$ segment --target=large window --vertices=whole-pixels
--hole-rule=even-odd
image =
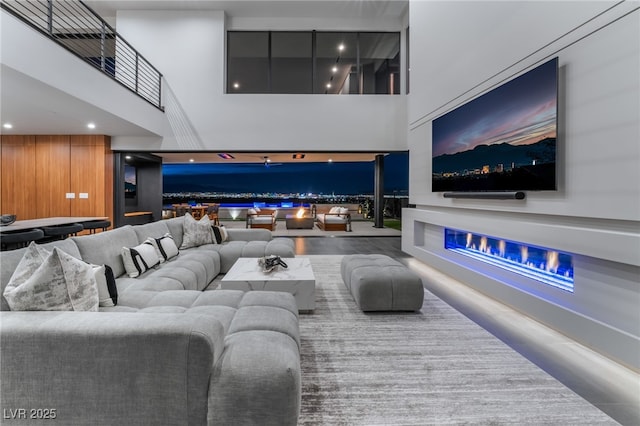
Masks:
[[[395,32],[259,32],[229,31],[227,35],[227,93],[273,93],[288,94],[292,93],[311,94],[400,94],[400,34]]]

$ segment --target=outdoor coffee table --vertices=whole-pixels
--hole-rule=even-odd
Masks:
[[[258,262],[258,258],[239,258],[232,267],[222,279],[221,284],[221,289],[233,289],[247,291],[255,290],[278,291],[288,292],[293,294],[300,312],[307,312],[315,309],[315,277],[308,258],[282,258],[289,268],[278,267],[270,273],[264,272]]]
[[[287,230],[288,229],[313,229],[314,225],[314,217],[299,217],[295,215],[286,215],[285,220]]]

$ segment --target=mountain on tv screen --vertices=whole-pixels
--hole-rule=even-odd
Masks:
[[[557,125],[558,57],[547,62],[438,118],[432,122],[432,192],[457,191],[467,192],[487,191],[556,190],[556,147]]]

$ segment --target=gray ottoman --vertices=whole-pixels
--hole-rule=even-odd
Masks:
[[[424,290],[421,278],[399,262],[385,255],[346,255],[341,262],[341,276],[346,286],[350,291],[356,303],[362,311],[416,311],[421,309],[424,296]]]

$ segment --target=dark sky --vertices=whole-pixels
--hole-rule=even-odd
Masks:
[[[288,163],[274,164],[266,167],[262,164],[173,164],[163,165],[163,193],[183,192],[200,192],[255,193],[274,192],[281,193],[350,194],[373,193],[375,162],[352,162],[346,163],[334,162],[332,163]],[[386,156],[384,162],[384,179],[385,193],[392,194],[396,191],[400,194],[406,194],[408,187],[408,153],[393,153]]]
[[[470,150],[481,144],[508,143],[512,145],[525,145],[540,141],[546,137],[556,137],[557,87],[557,60],[551,60],[506,83],[433,121],[433,157]]]

